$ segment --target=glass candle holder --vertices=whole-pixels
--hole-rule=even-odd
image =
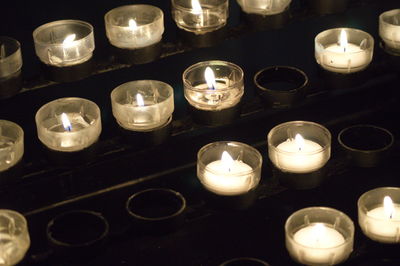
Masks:
[[[18,163],[22,159],[24,152],[24,132],[22,128],[18,125],[10,121],[4,120],[0,120],[0,172],[7,170]]]
[[[166,124],[171,117],[174,109],[174,99],[173,88],[169,85],[163,82],[154,80],[139,80],[125,83],[115,88],[111,93],[112,111],[115,118],[120,126],[128,130],[137,131],[150,131],[161,127]]]
[[[66,152],[73,152],[80,151],[90,146],[98,140],[101,132],[101,119],[99,107],[93,102],[87,99],[70,97],[68,98],[61,98],[50,102],[42,106],[37,112],[35,118],[38,136],[41,142],[51,150]]]
[[[326,164],[330,157],[331,151],[331,135],[328,129],[317,123],[305,121],[291,121],[279,125],[270,130],[267,137],[268,141],[268,152],[271,162],[281,171],[293,173],[309,173],[317,170],[321,168]]]
[[[273,15],[281,13],[286,10],[289,6],[291,2],[291,0],[237,0],[238,4],[240,5],[243,12],[251,14],[256,14],[266,16]]]
[[[128,49],[136,49],[146,47],[161,41],[164,30],[164,16],[162,10],[154,6],[148,5],[126,5],[110,10],[105,16],[106,34],[111,44],[119,48]]]
[[[307,265],[336,265],[346,260],[353,250],[354,234],[354,225],[351,219],[345,214],[335,209],[324,207],[310,207],[298,211],[292,214],[287,220],[285,224],[285,235],[286,247],[290,255],[296,262]]]
[[[332,72],[345,74],[358,72],[368,67],[373,57],[374,40],[371,35],[361,30],[349,28],[336,28],[324,31],[318,34],[315,39],[315,57],[318,64],[324,69]]]
[[[395,54],[400,54],[400,9],[395,9],[393,10],[387,11],[383,13],[379,16],[379,34],[383,41],[385,45],[385,49]]]
[[[389,131],[380,127],[372,125],[354,125],[341,130],[338,136],[338,142],[346,153],[351,162],[360,167],[375,167],[386,160],[394,143],[394,135]]]
[[[369,191],[363,194],[358,201],[358,222],[364,234],[371,239],[383,243],[400,243],[400,187],[381,187]]]
[[[184,95],[188,102],[194,107],[198,109],[210,111],[216,111],[232,107],[239,103],[244,93],[244,84],[243,80],[244,74],[243,70],[238,66],[229,62],[214,60],[216,61],[208,61],[200,62],[191,66],[184,71],[183,75]]]
[[[229,0],[171,0],[172,6],[172,15],[176,23],[177,27],[186,31],[195,33],[196,34],[203,34],[215,31],[226,25],[228,14]]]
[[[220,266],[269,266],[271,265],[262,260],[254,258],[246,257],[241,257],[243,258],[238,258],[232,259],[228,261],[223,262]]]
[[[208,144],[200,149],[197,156],[197,175],[200,181],[207,190],[219,195],[231,196],[244,194],[252,190],[259,184],[261,176],[262,156],[256,149],[244,143],[228,141],[221,141]]]
[[[36,53],[39,58],[44,64],[59,67],[66,67],[81,64],[87,61],[91,58],[95,48],[93,26],[86,22],[78,20],[59,20],[42,25],[34,30],[33,35]]]
[[[0,209],[0,237],[1,235],[0,250],[1,250],[0,255],[1,264],[6,266],[11,265],[15,265],[21,261],[25,255],[30,246],[30,238],[28,230],[27,222],[24,216],[17,212],[12,210],[4,209]]]
[[[22,63],[23,64],[20,46],[20,43],[16,40],[10,37],[0,36],[0,99],[7,98],[15,95],[20,90],[22,85],[21,74]]]

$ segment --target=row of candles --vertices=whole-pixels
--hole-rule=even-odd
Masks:
[[[93,26],[86,22],[77,20],[61,20],[42,25],[33,32],[36,54],[45,65],[61,68],[79,65],[91,59],[95,48]],[[148,5],[129,5],[116,8],[108,12],[105,16],[106,33],[111,44],[118,48],[126,50],[135,50],[151,46],[161,41],[164,30],[163,13],[159,8]],[[343,28],[327,30],[315,37],[315,56],[318,63],[326,70],[341,73],[351,73],[360,71],[366,68],[372,60],[374,43],[372,36],[365,32],[354,29]],[[172,5],[174,18],[178,27],[186,31],[198,34],[206,34],[222,27],[226,24],[228,13],[228,0],[223,0],[211,2],[179,0],[173,0]],[[23,65],[19,42],[9,37],[0,37],[0,79],[7,79],[20,70]],[[379,18],[380,35],[385,45],[385,49],[392,54],[400,54],[400,10],[396,9],[382,13]],[[249,13],[274,14],[286,9],[291,1],[239,1],[244,11]]]

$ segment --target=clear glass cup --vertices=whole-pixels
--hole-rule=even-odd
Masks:
[[[162,10],[154,6],[148,5],[128,5],[111,9],[105,16],[106,34],[111,44],[119,48],[128,49],[136,49],[146,47],[161,41],[164,30],[164,16]]]
[[[228,18],[229,6],[229,0],[171,0],[172,8],[172,15],[178,27],[186,31],[195,33],[196,34],[203,34],[215,31],[225,26]]]
[[[248,192],[256,187],[260,183],[261,175],[262,157],[258,150],[246,144],[232,141],[221,141],[208,144],[200,149],[197,156],[197,175],[200,181],[207,190],[219,195],[240,195]]]
[[[305,121],[292,121],[278,125],[269,131],[267,138],[268,144],[268,152],[271,162],[279,169],[284,172],[295,173],[309,173],[317,170],[323,167],[329,160],[331,152],[331,135],[328,129],[317,123]]]
[[[0,36],[0,79],[7,78],[11,76],[17,72],[21,69],[23,64],[22,59],[20,44],[18,41],[12,38],[4,36]]]
[[[92,25],[86,22],[78,20],[59,20],[42,25],[34,30],[33,35],[36,53],[40,60],[45,64],[60,67],[72,66],[86,62],[92,57],[95,46],[93,29]]]
[[[174,99],[173,88],[166,83],[154,80],[139,80],[125,83],[117,87],[112,91],[111,96],[112,108],[113,114],[120,126],[128,130],[139,131],[150,131],[161,127],[167,123],[170,119],[174,110]]]
[[[379,16],[379,34],[385,44],[385,49],[396,54],[400,54],[400,9],[392,9],[394,10],[387,11],[383,13]]]
[[[324,69],[333,72],[345,74],[357,72],[361,71],[368,67],[373,58],[374,40],[372,36],[368,33],[357,29],[349,28],[334,28],[322,32],[317,35],[315,39],[315,57],[318,64]]]
[[[24,132],[22,128],[18,125],[10,121],[4,120],[0,120],[0,172],[7,170],[18,163],[22,159],[24,152]]]
[[[16,265],[18,263],[23,259],[26,253],[30,246],[30,239],[27,222],[24,216],[17,212],[12,210],[4,209],[0,209],[0,257],[1,265],[8,266]]]
[[[324,207],[312,207],[299,210],[292,214],[287,220],[285,224],[285,235],[286,247],[291,257],[297,262],[301,264],[322,266],[327,265],[336,265],[346,260],[353,250],[354,236],[354,225],[351,219],[345,214],[335,209]]]
[[[244,93],[244,72],[240,67],[232,63],[223,61],[214,60],[212,61],[208,61],[200,62],[191,66],[184,71],[183,75],[184,95],[188,102],[194,107],[201,110],[216,111],[232,107],[239,103]],[[207,68],[211,69],[215,77],[215,82],[214,87],[210,88],[205,77],[205,73]]]
[[[42,106],[37,112],[35,118],[38,136],[41,142],[51,150],[66,152],[73,152],[82,150],[90,146],[98,140],[102,128],[100,110],[98,106],[93,102],[86,99],[73,97],[61,98],[50,102]]]
[[[400,187],[380,187],[364,193],[358,200],[358,222],[364,234],[371,239],[378,242],[391,244],[400,243]]]
[[[237,0],[238,3],[241,7],[244,13],[255,14],[266,16],[267,15],[273,15],[281,13],[286,10],[289,6],[291,2],[291,0]]]

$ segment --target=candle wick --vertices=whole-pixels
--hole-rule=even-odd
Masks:
[[[68,125],[70,126],[67,126],[66,130],[70,132],[72,131],[72,126]]]
[[[344,52],[346,52],[346,47],[347,46],[343,47]]]

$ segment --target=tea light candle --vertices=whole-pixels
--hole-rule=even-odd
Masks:
[[[174,109],[174,99],[173,88],[169,85],[163,82],[154,80],[139,80],[125,83],[119,86],[112,91],[111,96],[112,108],[113,114],[120,126],[128,130],[137,131],[150,131],[163,126],[170,120]]]
[[[1,233],[0,235],[1,239],[0,244],[0,258],[1,264],[6,265],[17,265],[24,257],[26,253],[30,246],[30,239],[27,222],[24,216],[16,211],[5,209],[0,209],[0,223]]]
[[[354,234],[354,226],[350,218],[341,212],[334,209],[323,207],[313,207],[300,210],[291,215],[286,222],[285,226],[286,238],[286,246],[292,258],[301,264],[312,265],[334,265],[345,261],[352,251]]]
[[[198,109],[210,111],[220,110],[232,107],[239,103],[240,100],[244,93],[243,75],[243,70],[235,64],[223,61],[204,61],[191,66],[183,72],[183,80],[185,97],[191,105]]]
[[[315,39],[315,57],[318,64],[326,70],[338,73],[351,73],[360,71],[366,68],[372,60],[374,41],[372,36],[367,33],[360,30],[348,28],[337,28],[324,31],[317,35]]]
[[[95,50],[93,29],[92,25],[86,22],[78,20],[60,20],[45,24],[35,29],[33,33],[36,54],[44,64],[59,67],[66,67],[81,64],[89,60],[92,56],[94,49]]]
[[[146,47],[161,41],[164,30],[164,16],[162,10],[154,6],[148,5],[127,5],[110,10],[105,16],[106,34],[111,44],[119,48],[128,49],[136,49]]]
[[[223,195],[238,195],[246,193],[257,186],[260,180],[262,158],[258,151],[251,147],[245,144],[236,142],[215,142],[205,146],[199,151],[197,169],[198,177],[206,189],[216,194]]]
[[[251,14],[257,14],[265,16],[268,15],[273,15],[281,13],[286,10],[289,6],[291,2],[291,0],[237,0],[238,4],[242,7],[243,12]]]
[[[185,31],[192,32],[196,34],[203,34],[218,30],[219,29],[226,25],[227,20],[228,16],[228,8],[229,0],[217,0],[212,2],[203,0],[172,0],[172,14],[177,26]]]
[[[360,198],[358,202],[358,210],[360,227],[361,227],[365,235],[376,241],[384,243],[400,243],[400,188],[378,188],[364,193]],[[376,204],[377,201],[382,201],[378,204]]]
[[[383,13],[379,16],[379,34],[385,44],[385,48],[386,48],[396,53],[400,53],[400,9],[395,9],[393,10],[387,11]]]
[[[273,128],[268,135],[268,147],[269,157],[272,163],[279,169],[285,172],[296,173],[309,173],[317,170],[323,167],[329,159],[330,155],[330,149],[331,137],[329,131],[321,125],[315,123],[303,121],[294,121],[281,124]],[[302,136],[307,136],[308,139]]]
[[[98,140],[101,132],[101,124],[100,109],[94,102],[81,98],[72,98],[61,98],[48,103],[42,106],[37,112],[35,117],[38,136],[41,142],[50,149],[52,150],[64,152],[74,152],[82,150],[90,146]]]
[[[22,128],[18,125],[10,121],[4,120],[0,120],[0,173],[10,168],[18,163],[22,159],[24,152],[24,132]]]

